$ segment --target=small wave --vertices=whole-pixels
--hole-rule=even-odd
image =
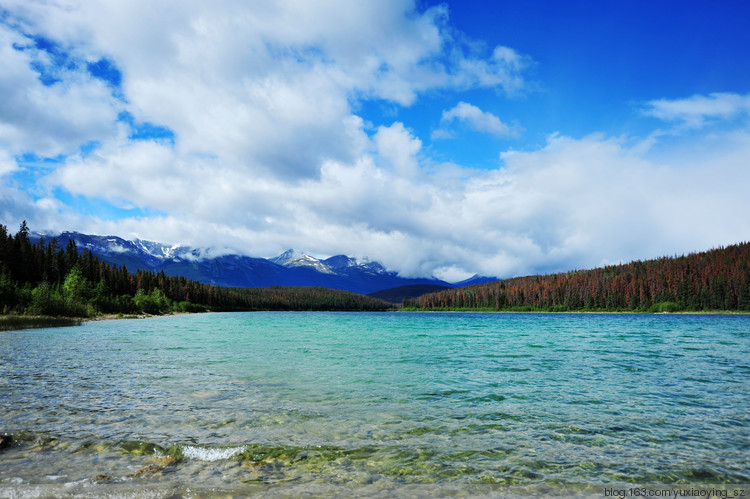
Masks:
[[[240,447],[222,448],[201,447],[189,446],[188,445],[180,447],[184,457],[188,459],[203,461],[216,461],[229,459],[243,452],[247,448],[244,446]]]

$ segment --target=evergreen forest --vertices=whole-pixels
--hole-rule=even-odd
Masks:
[[[750,243],[747,242],[679,257],[666,257],[588,270],[537,276],[521,277],[432,293],[403,301],[405,309],[422,310],[550,311],[555,312],[576,311],[651,312],[750,311]]]
[[[114,266],[101,261],[85,248],[80,252],[72,240],[63,248],[59,247],[56,240],[30,242],[28,225],[24,220],[15,236],[9,233],[6,226],[0,225],[0,312],[4,315],[56,316],[65,317],[91,317],[103,314],[161,314],[177,312],[286,310],[341,311],[345,310],[376,311],[389,309],[393,305],[380,300],[349,292],[316,287],[226,288],[206,284],[180,277],[140,270],[132,273],[124,266]]]

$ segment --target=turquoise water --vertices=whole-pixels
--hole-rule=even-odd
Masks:
[[[736,484],[750,481],[750,316],[666,315],[350,313],[237,313],[189,315],[137,320],[88,322],[79,327],[0,332],[0,432],[12,435],[13,445],[0,451],[0,496],[133,495],[137,496],[239,494],[277,495],[326,494],[331,486],[344,495],[432,495],[438,491],[460,494],[513,492],[534,494],[569,486],[620,484]]]

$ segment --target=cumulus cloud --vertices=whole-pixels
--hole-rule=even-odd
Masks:
[[[9,173],[15,171],[18,167],[16,162],[14,158],[10,155],[8,151],[0,150],[0,178]]]
[[[246,240],[257,254],[273,255],[283,249],[277,246],[279,239],[320,254],[347,253],[375,258],[407,275],[428,275],[434,272],[459,276],[461,271],[506,276],[564,270],[683,252],[688,248],[704,248],[706,239],[725,245],[736,241],[739,234],[750,234],[750,224],[743,215],[750,207],[744,191],[750,175],[741,168],[742,158],[750,152],[750,136],[737,136],[730,147],[718,155],[689,162],[658,163],[618,139],[595,135],[579,139],[555,136],[539,151],[505,153],[505,168],[473,175],[468,181],[434,177],[422,170],[414,178],[405,178],[389,167],[380,167],[366,157],[354,164],[328,163],[320,177],[291,188],[285,185],[268,186],[282,201],[275,204],[276,212],[266,211],[264,220],[251,224],[249,220],[216,222],[219,232],[235,246]],[[401,131],[397,124],[391,132]]]
[[[419,166],[417,155],[422,145],[421,141],[405,129],[402,123],[397,122],[389,127],[380,126],[374,137],[378,155],[385,163],[391,166],[399,177],[411,178],[418,172]]]
[[[108,221],[74,220],[92,231],[203,246],[219,246],[257,256],[272,256],[291,246],[321,255],[344,253],[376,259],[405,275],[440,275],[457,277],[476,272],[504,277],[589,267],[633,259],[683,253],[685,248],[704,249],[707,241],[728,245],[750,232],[750,224],[744,215],[750,208],[745,191],[750,175],[743,163],[750,152],[750,135],[735,133],[720,154],[666,163],[656,160],[620,139],[594,135],[578,139],[553,135],[539,151],[504,153],[502,169],[473,173],[468,180],[439,175],[422,167],[407,178],[389,163],[377,164],[369,153],[353,163],[329,162],[323,166],[320,177],[292,185],[271,179],[257,184],[237,176],[181,176],[172,181],[196,184],[192,188],[168,182],[169,157],[160,161],[153,145],[128,153],[131,159],[140,153],[157,159],[141,173],[143,183],[151,179],[153,185],[144,185],[139,202],[169,211],[165,216]],[[416,140],[399,122],[378,132],[391,147],[394,161],[411,161],[418,152]],[[101,163],[100,168],[118,169],[103,158],[79,158]],[[94,180],[90,187],[80,183],[82,192],[93,193],[98,182]],[[191,193],[187,200],[167,192],[172,190]],[[216,165],[206,165],[207,172],[216,174]],[[79,173],[96,171],[92,165]],[[122,155],[113,150],[113,161]]]
[[[454,108],[443,111],[440,122],[443,128],[436,130],[432,133],[432,139],[449,138],[453,135],[448,128],[452,122],[457,121],[463,123],[470,128],[476,131],[492,135],[498,137],[511,137],[519,135],[519,129],[518,125],[509,125],[501,121],[498,117],[491,113],[483,111],[476,106],[465,102],[459,102]]]
[[[120,105],[104,82],[93,77],[73,61],[67,61],[64,67],[55,69],[54,75],[46,73],[44,66],[50,64],[48,53],[38,48],[26,36],[0,22],[0,60],[4,69],[0,73],[0,107],[0,146],[8,153],[14,155],[32,153],[47,157],[71,153],[87,142],[105,137],[114,130],[114,123]]]
[[[49,3],[8,2],[8,9],[25,33],[39,32],[61,43],[82,60],[97,60],[105,55],[122,69],[122,93],[127,100],[127,110],[140,120],[167,127],[175,133],[179,154],[216,156],[249,174],[292,179],[315,177],[326,160],[353,161],[366,143],[361,120],[352,114],[351,99],[378,98],[410,106],[420,93],[431,89],[493,87],[515,91],[523,86],[521,55],[501,46],[484,59],[463,45],[449,43],[446,7],[438,6],[419,12],[411,0],[352,2],[335,1],[311,3],[289,0],[270,4],[226,3],[212,6],[196,1],[154,4],[140,0],[126,3],[72,2],[65,8]],[[25,95],[7,94],[16,109],[3,113],[3,124],[10,124],[25,109],[39,113],[8,130],[6,143],[26,143],[28,148],[46,155],[72,152],[49,142],[62,134],[71,142],[102,139],[102,133],[112,133],[113,117],[122,109],[121,103],[108,102],[110,92],[105,83],[88,77],[89,82],[72,81],[33,93],[44,102],[28,102],[35,75],[29,69],[28,53],[15,51],[9,39],[3,46],[26,82],[6,71],[7,87]],[[18,38],[24,36],[5,26],[4,31]],[[60,109],[77,109],[74,117]],[[46,133],[37,133],[41,125]]]

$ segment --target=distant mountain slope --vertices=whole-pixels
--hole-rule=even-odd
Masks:
[[[449,287],[435,284],[418,284],[414,285],[408,285],[379,291],[374,293],[370,293],[368,296],[386,301],[391,303],[400,304],[406,299],[415,298],[425,294],[444,290],[453,289]]]
[[[452,287],[459,288],[457,287],[471,286],[469,285],[481,284],[498,281],[498,278],[496,277],[478,276],[480,275],[476,274],[475,275],[465,280],[458,282],[452,284]]]
[[[675,258],[662,258],[594,269],[549,275],[521,277],[491,283],[452,289],[420,296],[403,303],[407,307],[432,310],[463,309],[526,310],[563,311],[574,310],[637,311],[663,312],[680,311],[723,310],[750,311],[750,243],[743,243]]]
[[[80,251],[86,248],[106,263],[127,267],[131,272],[139,269],[157,272],[162,271],[169,276],[181,276],[207,284],[229,287],[310,286],[317,286],[365,294],[406,285],[437,285],[451,288],[451,284],[437,279],[417,278],[406,278],[386,269],[378,262],[360,261],[345,255],[339,255],[321,260],[297,251],[290,250],[272,259],[256,258],[237,255],[213,255],[211,251],[195,249],[185,246],[169,246],[154,242],[139,240],[129,241],[119,237],[90,235],[73,232],[64,232],[58,235],[42,235],[46,241],[56,236],[59,246],[64,248],[72,239]]]

